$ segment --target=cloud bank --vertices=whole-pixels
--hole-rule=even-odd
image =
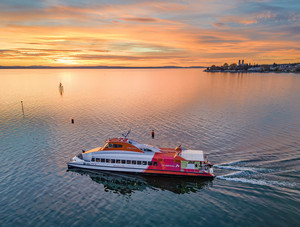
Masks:
[[[19,65],[44,65],[55,66],[72,64],[87,66],[97,65],[116,66],[164,66],[168,65],[185,66],[208,66],[212,64],[221,64],[225,62],[237,62],[239,58],[251,63],[279,63],[300,62],[299,42],[300,38],[300,2],[292,0],[285,1],[263,0],[252,1],[248,0],[230,0],[225,2],[220,0],[202,1],[116,1],[109,3],[105,1],[57,1],[53,0],[41,1],[4,1],[0,2],[0,65],[14,66]]]

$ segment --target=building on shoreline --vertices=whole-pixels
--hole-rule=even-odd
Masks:
[[[300,63],[286,64],[278,64],[274,63],[270,65],[268,64],[264,64],[260,65],[256,64],[252,65],[244,62],[244,60],[239,60],[238,64],[234,63],[233,63],[229,65],[226,63],[221,66],[217,66],[213,65],[205,70],[203,71],[208,72],[290,72],[294,73],[296,72],[300,72]]]

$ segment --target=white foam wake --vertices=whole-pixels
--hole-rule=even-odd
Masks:
[[[235,166],[231,166],[225,165],[227,166],[219,165],[214,165],[214,167],[222,169],[234,170],[243,171],[254,171],[259,170],[258,168],[244,167]]]
[[[221,163],[220,166],[223,166],[226,165],[224,166],[228,165],[226,166],[231,165],[235,165],[240,164],[246,162],[246,161],[241,160],[237,160],[237,161],[226,163]]]
[[[296,183],[285,182],[273,181],[264,180],[254,179],[241,178],[227,177],[230,175],[225,175],[223,176],[217,176],[218,180],[219,179],[230,181],[240,182],[244,183],[248,183],[257,185],[274,186],[280,186],[295,187],[296,185]],[[233,173],[232,175],[234,175]]]
[[[267,170],[267,169],[260,168],[250,167],[235,166],[231,166],[225,165],[227,166],[223,165],[225,166],[221,165],[214,165],[214,167],[221,169],[236,170],[241,171],[245,171],[260,172],[270,172],[268,171]]]
[[[230,181],[231,181],[254,184],[258,185],[273,186],[281,186],[294,187],[298,184],[294,183],[278,181],[267,180],[251,178],[244,178],[246,177],[250,177],[254,175],[259,175],[263,173],[273,172],[275,170],[269,169],[252,167],[238,166],[232,166],[234,165],[242,163],[242,161],[238,161],[236,162],[229,163],[225,163],[218,165],[214,165],[214,167],[222,169],[232,170],[237,172],[235,172],[220,176],[217,176],[218,180],[219,179]]]

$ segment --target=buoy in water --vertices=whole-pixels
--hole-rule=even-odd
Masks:
[[[23,101],[21,101],[22,112],[24,116],[24,112]]]
[[[71,123],[74,124],[74,119],[71,119]]]

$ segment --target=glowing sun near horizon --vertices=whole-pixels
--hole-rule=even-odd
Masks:
[[[55,62],[63,65],[78,65],[79,63],[75,60],[71,58],[65,57],[60,58],[54,59]]]

